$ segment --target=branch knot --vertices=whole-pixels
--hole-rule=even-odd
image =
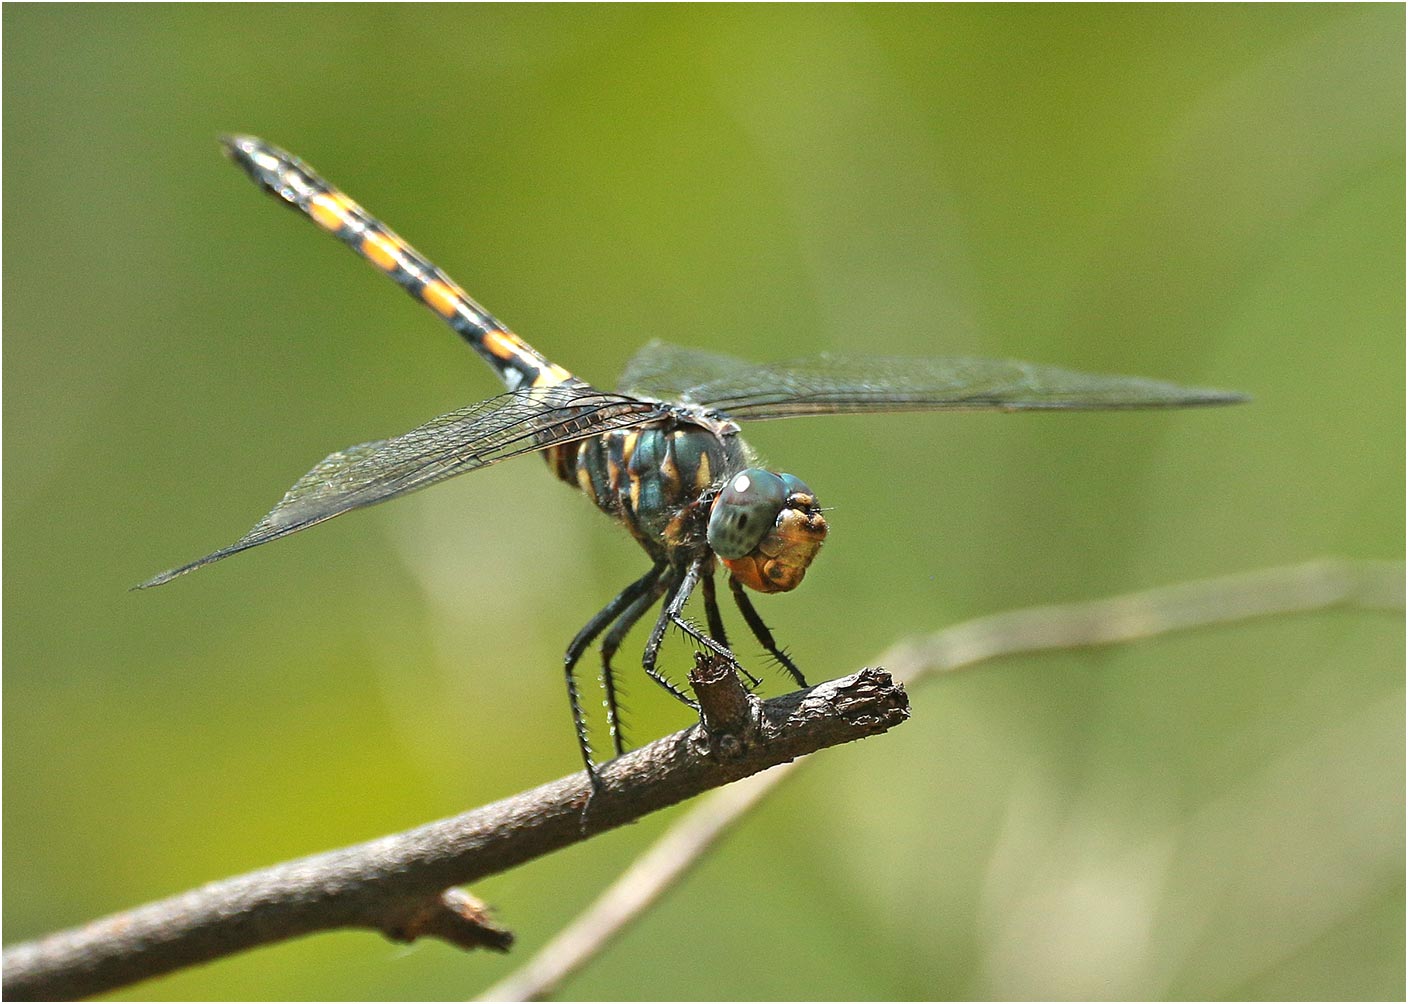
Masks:
[[[695,668],[689,673],[689,682],[699,702],[701,725],[696,737],[700,752],[718,761],[736,760],[744,756],[757,740],[762,719],[762,703],[745,689],[732,662],[720,655],[710,652],[700,652],[695,655]]]

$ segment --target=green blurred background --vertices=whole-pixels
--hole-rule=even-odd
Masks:
[[[1397,559],[1404,553],[1404,12],[1400,6],[1083,7],[7,6],[5,24],[4,939],[11,943],[214,879],[442,817],[572,771],[576,758],[558,671],[561,649],[587,616],[644,567],[636,545],[531,460],[517,461],[249,554],[152,593],[127,593],[133,582],[236,539],[315,459],[498,392],[483,363],[363,263],[258,192],[218,154],[218,132],[251,131],[294,150],[399,231],[538,347],[607,387],[635,347],[652,337],[764,359],[858,346],[888,353],[996,355],[1247,390],[1252,406],[1170,414],[867,417],[765,424],[749,440],[832,505],[833,538],[799,593],[760,601],[764,615],[815,680],[851,672],[899,638],[1005,608],[1086,598],[1332,554]],[[1116,651],[1020,659],[915,689],[913,721],[891,735],[831,752],[745,824],[667,901],[565,990],[578,998],[1401,998],[1404,991],[1403,627],[1395,615],[1334,612],[1200,632]],[[131,989],[127,998],[464,998],[521,963],[669,823],[671,812],[476,886],[521,939],[509,958],[340,933],[273,947]],[[682,709],[628,672],[634,736],[646,740],[688,724]],[[672,641],[665,665],[681,674],[689,650]]]

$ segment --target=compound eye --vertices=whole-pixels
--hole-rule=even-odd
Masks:
[[[800,479],[790,474],[783,473],[778,475],[784,484],[789,498],[793,496],[803,496],[814,501],[814,496],[809,487]]]
[[[772,528],[788,497],[789,487],[782,477],[763,469],[748,469],[730,478],[713,503],[707,529],[707,540],[714,552],[724,559],[737,559],[749,554]]]

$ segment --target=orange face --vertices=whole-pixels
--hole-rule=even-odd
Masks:
[[[736,578],[749,588],[766,593],[788,591],[800,584],[808,567],[824,541],[828,527],[820,511],[810,514],[798,509],[785,509],[779,514],[777,523],[752,552],[738,559],[721,559]]]
[[[710,542],[716,554],[737,580],[749,588],[766,593],[788,591],[798,586],[825,539],[828,526],[811,490],[796,477],[753,469],[734,476],[716,499],[710,522]]]

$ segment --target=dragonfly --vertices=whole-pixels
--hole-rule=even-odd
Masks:
[[[581,658],[599,639],[600,683],[613,753],[626,751],[613,659],[632,628],[659,604],[640,662],[646,675],[684,704],[696,703],[658,667],[661,646],[671,626],[698,647],[725,659],[756,687],[760,682],[734,656],[719,606],[714,576],[722,572],[745,626],[799,688],[808,683],[760,616],[748,593],[786,593],[798,587],[827,537],[829,525],[815,493],[798,476],[766,467],[741,437],[739,423],[822,415],[948,411],[1057,411],[1174,408],[1232,404],[1246,399],[1240,394],[1127,376],[1094,375],[1026,362],[980,358],[918,358],[831,354],[762,365],[712,352],[651,341],[631,359],[616,391],[603,391],[549,360],[487,311],[435,265],[297,157],[252,135],[222,136],[223,149],[259,187],[336,237],[441,318],[489,364],[507,392],[432,419],[411,432],[334,451],[299,479],[251,530],[232,544],[155,576],[135,588],[149,588],[356,509],[366,508],[520,455],[540,453],[555,477],[575,487],[632,535],[649,557],[649,569],[614,596],[569,642],[563,662],[573,728],[588,776],[599,786],[598,766],[575,672]],[[696,589],[702,597],[706,624],[701,627],[683,613]]]

